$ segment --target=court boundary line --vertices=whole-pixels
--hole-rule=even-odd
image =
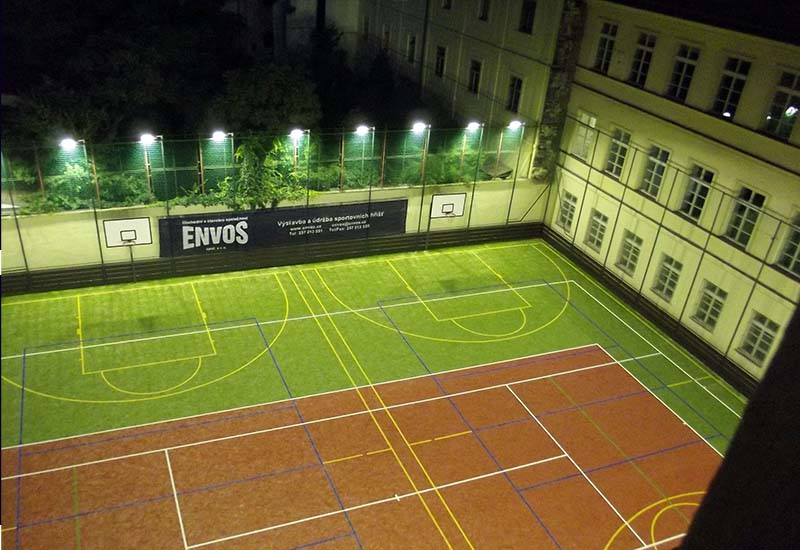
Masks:
[[[620,361],[613,360],[604,363],[523,379],[517,381],[478,388],[407,402],[390,405],[306,421],[305,423],[296,423],[229,435],[198,441],[110,457],[35,471],[17,475],[11,475],[0,478],[3,481],[46,474],[75,467],[80,467],[126,459],[157,453],[167,450],[174,450],[202,445],[290,429],[367,414],[392,409],[418,405],[434,401],[504,388],[509,385],[516,385],[583,372],[616,365],[619,366]],[[630,358],[622,361],[632,361],[638,358]],[[348,388],[348,391],[355,388]]]
[[[347,387],[339,389],[279,400],[248,405],[210,412],[200,413],[172,419],[154,421],[118,428],[114,428],[81,434],[61,437],[40,441],[1,447],[0,451],[14,449],[20,446],[27,447],[46,444],[71,439],[85,437],[126,430],[132,430],[143,427],[174,422],[179,422],[205,416],[220,415],[240,410],[284,404],[293,400],[307,399],[351,391],[355,387]],[[594,343],[548,351],[502,360],[454,368],[436,373],[435,376],[439,376],[498,364],[542,357],[552,354],[556,354],[591,347]],[[376,383],[373,385],[378,386],[429,377],[430,374],[425,373],[419,375]],[[242,325],[242,328],[264,324],[256,321],[253,325]],[[360,385],[359,388],[363,388],[367,385]]]
[[[172,490],[172,494],[176,508],[184,550],[186,550],[188,543],[184,526],[175,482],[168,449],[164,449],[165,456]]]
[[[348,507],[343,510],[337,510],[269,526],[262,528],[220,538],[191,545],[186,548],[190,549],[201,547],[246,537],[312,521],[382,504],[399,501],[408,498],[418,497],[431,492],[438,491],[492,477],[514,471],[546,463],[565,458],[565,455],[557,455],[540,460],[474,476],[439,485],[435,485],[421,490],[409,492]]]
[[[505,387],[546,434],[551,440],[561,451],[585,480],[605,502],[613,512],[628,528],[643,545],[647,544],[643,538],[636,532],[626,519],[597,486],[571,456],[562,445],[552,434],[549,429],[545,426],[513,389],[510,385],[506,384]]]

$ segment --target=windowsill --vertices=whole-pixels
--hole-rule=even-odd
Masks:
[[[654,288],[651,288],[651,290],[655,295],[663,300],[668,303],[671,303],[671,296],[667,296],[661,292]]]
[[[745,358],[752,363],[758,367],[762,369],[764,364],[763,360],[761,361],[754,357],[745,350],[741,348],[737,348],[736,351]]]
[[[729,245],[741,251],[742,252],[747,253],[747,245],[743,245],[725,234],[721,234],[723,235],[718,235],[719,238],[723,240]]]
[[[800,282],[800,273],[795,273],[789,269],[783,266],[778,263],[769,264],[781,273],[797,282]]]
[[[625,274],[630,277],[633,277],[635,272],[635,266],[633,269],[629,269],[628,267],[618,263],[614,264],[619,270]]]
[[[687,214],[680,210],[672,210],[672,212],[681,218],[690,223],[699,227],[701,227],[699,221],[699,217],[696,219]]]
[[[525,30],[521,29],[518,29],[518,32],[522,34],[526,34],[527,35],[532,36],[532,30],[530,31]]]
[[[620,181],[620,176],[614,175],[613,173],[606,171],[608,170],[603,170],[603,174],[613,179],[618,182]]]
[[[691,316],[690,319],[692,320],[702,328],[708,332],[712,334],[715,327],[715,326],[710,325],[707,323],[701,320],[695,316]]]
[[[587,241],[584,241],[584,244],[589,248],[599,254],[601,251],[601,247],[598,247],[591,243]]]
[[[634,189],[634,191],[647,199],[652,201],[654,202],[658,202],[657,196],[658,195],[654,196],[648,193],[640,188],[636,188],[638,189]]]

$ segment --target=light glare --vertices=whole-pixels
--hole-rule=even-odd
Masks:
[[[786,109],[785,114],[790,117],[796,115],[798,112],[799,108],[795,106],[791,106]]]
[[[467,126],[467,130],[471,131],[475,131],[479,129],[480,125],[478,122],[469,122]]]
[[[293,129],[290,133],[290,137],[294,140],[296,141],[300,139],[303,135],[303,130],[299,129]]]
[[[74,139],[70,138],[65,138],[61,140],[60,145],[61,148],[66,151],[69,152],[73,151],[76,147],[77,143]]]
[[[519,129],[522,125],[521,121],[515,120],[514,120],[509,123],[508,128],[514,130]]]
[[[219,142],[224,140],[226,136],[226,133],[218,130],[213,132],[212,137],[213,141]]]
[[[414,133],[419,133],[423,132],[426,128],[427,126],[425,123],[421,122],[417,122],[413,124],[412,129]]]
[[[368,127],[364,125],[361,125],[357,127],[356,132],[357,135],[362,136],[366,135],[369,131]]]
[[[147,133],[148,134],[142,134],[140,137],[140,141],[143,145],[148,146],[152,144],[155,140],[155,136],[151,134]]]

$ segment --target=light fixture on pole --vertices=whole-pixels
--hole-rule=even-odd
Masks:
[[[152,188],[152,172],[148,150],[148,148],[156,141],[156,136],[149,133],[145,133],[140,136],[140,143],[143,145],[145,172],[148,192],[148,197],[152,199],[153,195]]]

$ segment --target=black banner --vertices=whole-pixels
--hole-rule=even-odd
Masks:
[[[236,213],[236,212],[180,216],[159,219],[161,257],[179,256],[286,244],[327,241],[405,233],[407,199],[367,203],[281,208],[269,211],[262,210]]]

